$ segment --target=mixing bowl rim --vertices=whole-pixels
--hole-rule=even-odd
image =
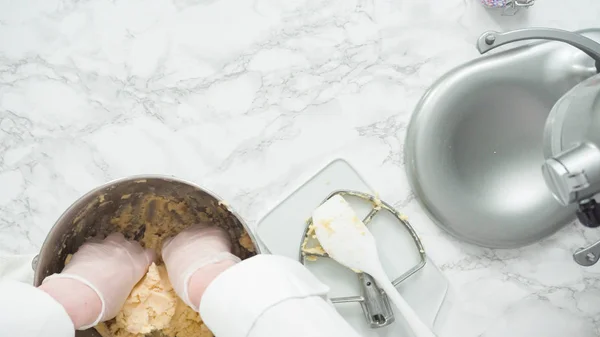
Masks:
[[[193,182],[170,175],[152,174],[139,174],[119,178],[111,180],[87,192],[78,198],[60,215],[51,228],[46,236],[42,245],[39,250],[38,254],[34,258],[32,262],[32,268],[34,272],[33,284],[38,287],[41,283],[38,279],[40,272],[39,268],[40,264],[39,261],[42,257],[42,253],[48,245],[53,244],[49,240],[56,226],[63,222],[71,216],[72,212],[79,209],[90,201],[88,200],[100,192],[121,183],[139,180],[147,180],[154,179],[171,181],[184,184],[201,191],[207,194],[219,202],[225,201],[211,190],[203,187]],[[234,210],[227,204],[225,204],[226,209],[239,221],[246,232],[249,236],[256,250],[257,255],[262,253],[259,242],[254,234],[249,227],[245,220]]]

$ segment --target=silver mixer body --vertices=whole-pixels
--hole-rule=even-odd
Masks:
[[[584,226],[595,228],[600,226],[600,206],[599,202],[600,188],[600,74],[597,74],[580,83],[569,91],[555,103],[547,119],[544,130],[544,153],[545,161],[542,167],[542,173],[546,184],[557,201],[564,206],[578,204],[577,217]],[[596,72],[600,73],[600,44],[580,34],[555,29],[531,28],[502,33],[494,32],[486,32],[479,38],[477,46],[480,52],[483,53],[505,44],[517,41],[533,39],[544,39],[565,42],[581,50],[595,61]],[[575,261],[580,265],[591,266],[600,260],[600,241],[588,247],[579,249],[574,255]]]
[[[587,202],[600,192],[600,74],[584,81],[572,89],[555,104],[547,120],[544,137],[545,155],[547,159],[542,169],[546,183],[558,201],[565,206],[574,203]],[[592,223],[583,219],[584,224],[596,227]]]
[[[577,217],[584,226],[595,228],[600,226],[600,206],[597,199],[600,194],[600,74],[597,74],[580,83],[569,91],[555,103],[547,119],[544,130],[544,153],[545,161],[542,167],[542,173],[546,184],[557,201],[565,206],[578,204]],[[595,61],[596,71],[600,72],[600,44],[579,34],[555,29],[537,29],[533,28],[514,31],[505,33],[489,32],[483,34],[478,41],[478,49],[483,53],[502,45],[516,41],[534,39],[545,39],[565,42],[583,51]],[[574,255],[575,261],[581,265],[588,266],[595,264],[600,258],[600,241],[590,246],[579,250]]]
[[[557,200],[564,206],[575,203],[579,204],[577,216],[581,224],[594,228],[600,226],[600,206],[597,199],[600,192],[600,74],[589,78],[572,89],[555,104],[548,118],[544,133],[544,148],[546,160],[542,168],[545,182]],[[595,264],[600,258],[600,241],[588,247],[579,249],[574,255],[575,261],[581,265],[588,266]]]

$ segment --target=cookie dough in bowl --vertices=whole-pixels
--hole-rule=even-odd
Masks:
[[[183,337],[192,336],[208,337],[212,335],[197,312],[187,306],[175,293],[169,281],[161,256],[162,243],[166,239],[195,224],[201,224],[223,228],[232,240],[232,253],[243,259],[256,255],[260,251],[256,241],[241,218],[224,202],[210,192],[195,185],[172,177],[154,176],[137,176],[111,182],[90,192],[77,201],[60,217],[43,244],[35,270],[34,284],[38,286],[45,277],[62,270],[69,254],[74,253],[88,238],[107,235],[113,232],[121,232],[128,238],[138,241],[143,246],[157,251],[157,261],[149,269],[146,275],[137,284],[117,317],[88,330],[76,332],[76,337],[128,337],[151,336]]]
[[[176,294],[171,285],[168,278],[166,269],[163,265],[158,266],[153,263],[150,267],[146,275],[134,288],[126,302],[116,318],[105,323],[101,323],[95,327],[102,337],[141,337],[151,333],[171,337],[212,337],[213,335],[203,323],[198,313],[185,304]]]

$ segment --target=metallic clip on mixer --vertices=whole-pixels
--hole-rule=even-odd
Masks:
[[[374,280],[370,275],[363,273],[357,273],[360,282],[361,294],[356,296],[332,298],[332,303],[347,303],[358,302],[361,306],[367,321],[371,328],[381,328],[390,325],[395,320],[391,305],[386,295],[376,284]],[[343,197],[358,198],[374,206],[364,219],[363,221],[367,226],[380,210],[388,211],[393,215],[400,225],[404,226],[410,234],[419,253],[420,259],[418,263],[392,282],[393,286],[398,286],[402,282],[423,268],[426,263],[426,256],[424,248],[418,236],[408,221],[396,210],[388,204],[380,200],[376,197],[372,195],[360,192],[345,190],[341,190],[331,193],[323,202],[338,194]],[[313,258],[327,258],[327,253],[322,253],[304,252],[304,242],[300,248],[299,257],[300,261],[304,264]],[[312,217],[307,220],[307,227],[303,235],[306,241],[311,239],[311,234]]]
[[[600,207],[597,201],[600,190],[600,74],[596,74],[577,85],[556,102],[547,119],[544,131],[544,153],[546,160],[542,167],[542,171],[546,184],[558,202],[564,206],[578,204],[577,217],[584,226],[593,228],[600,227]],[[545,39],[565,42],[581,50],[595,61],[596,73],[600,73],[600,44],[580,34],[554,29],[526,29],[504,33],[488,32],[483,34],[478,41],[478,48],[482,54],[501,45],[515,41],[534,39]],[[574,254],[575,261],[582,266],[591,266],[600,260],[600,241],[579,250]]]

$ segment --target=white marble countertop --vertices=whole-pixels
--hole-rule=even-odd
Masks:
[[[131,0],[125,1],[26,0],[0,2],[0,254],[36,253],[57,217],[81,194],[114,178],[143,173],[169,174],[193,181],[221,194],[251,224],[329,160],[340,156],[352,163],[380,194],[410,216],[432,259],[443,271],[451,283],[452,306],[440,329],[440,337],[600,336],[600,266],[585,269],[572,262],[572,250],[599,237],[600,232],[571,225],[545,241],[522,249],[506,251],[485,249],[464,244],[443,234],[423,213],[410,192],[402,163],[402,149],[406,127],[415,103],[434,80],[453,67],[478,56],[473,44],[480,33],[489,29],[503,30],[532,26],[546,26],[573,30],[599,26],[600,4],[597,0],[541,0],[532,8],[513,17],[503,17],[480,6],[477,0],[251,0]]]

